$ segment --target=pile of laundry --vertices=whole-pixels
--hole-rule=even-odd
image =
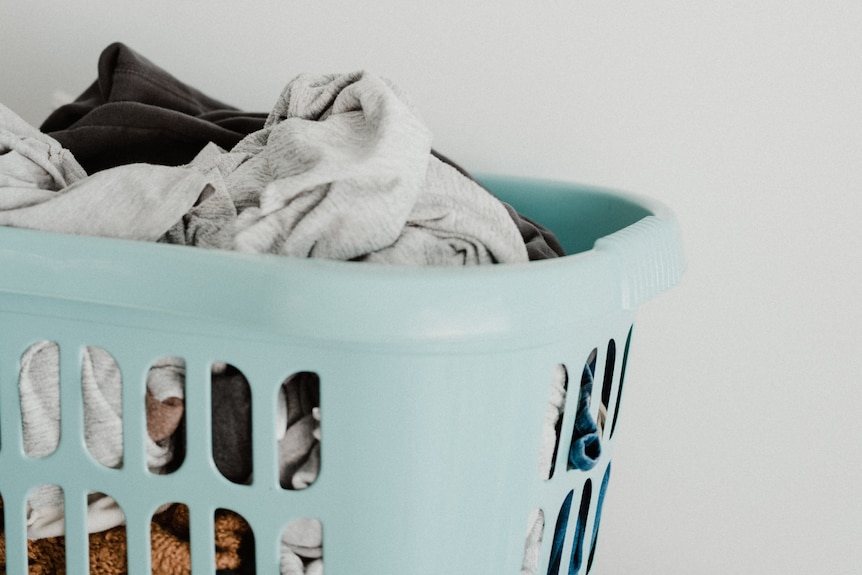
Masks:
[[[552,234],[494,197],[463,170],[431,148],[432,136],[405,95],[392,82],[365,72],[325,75],[299,75],[289,82],[269,114],[242,113],[182,83],[124,45],[115,43],[101,54],[98,80],[74,102],[56,109],[37,130],[0,105],[0,224],[53,231],[306,257],[422,265],[459,265],[518,262],[562,255],[562,249]]]
[[[391,82],[368,72],[297,76],[289,82],[269,113],[245,112],[192,88],[122,43],[114,43],[101,52],[97,80],[73,102],[60,106],[36,129],[0,103],[0,225],[246,252],[406,265],[464,265],[516,263],[563,256],[564,250],[551,232],[499,200],[456,164],[432,148],[432,135],[405,94]],[[51,452],[59,439],[58,349],[50,342],[39,342],[23,356],[19,383],[27,454],[37,458]],[[184,367],[178,358],[166,358],[152,367],[147,378],[147,462],[154,474],[169,472],[181,460]],[[315,478],[319,461],[319,405],[310,374],[299,374],[284,384],[284,429],[280,440],[283,487],[300,489]],[[87,347],[82,381],[88,400],[87,445],[94,457],[108,467],[120,467],[122,455],[119,370],[104,350]],[[33,491],[28,507],[31,573],[51,573],[63,540],[62,494],[55,485]],[[90,502],[91,561],[108,561],[104,573],[122,572],[125,546],[122,513],[110,497],[94,493]],[[168,566],[155,553],[166,548],[165,557],[188,557],[187,508],[168,504],[153,517],[154,573],[189,573],[184,559]],[[282,575],[311,575],[322,572],[320,524],[307,523],[286,529],[282,544]],[[213,433],[222,443],[213,446],[218,467],[231,480],[242,484],[251,478],[246,421]],[[216,520],[219,573],[244,573],[243,541],[251,531],[240,516],[222,510]],[[213,393],[242,394],[242,386],[219,384],[243,378],[228,365],[213,366]],[[232,414],[240,418],[249,398],[231,397]]]
[[[316,374],[302,371],[287,378],[280,387],[276,435],[282,488],[303,489],[315,481],[320,467],[320,411],[319,380]],[[86,448],[96,461],[112,469],[123,466],[122,380],[120,367],[105,349],[89,346],[84,348],[81,377]],[[251,387],[240,370],[227,363],[215,363],[211,371],[214,464],[227,479],[238,484],[251,484],[252,477]],[[146,464],[153,474],[168,474],[180,466],[184,457],[183,426],[186,365],[180,357],[164,357],[153,363],[147,372],[145,401],[146,423]],[[59,345],[43,340],[30,346],[21,358],[19,384],[25,455],[38,458],[48,456],[58,448],[60,437],[60,384]],[[40,485],[29,493],[27,503],[27,533],[31,572],[40,565],[46,574],[60,572],[53,567],[64,563],[64,493],[58,485]],[[104,493],[90,493],[86,517],[93,573],[126,573],[125,515],[115,500]],[[153,573],[169,575],[190,573],[190,552],[187,506],[169,502],[158,509],[151,522]],[[227,509],[219,509],[215,518],[216,564],[222,574],[254,573],[252,530],[241,516]],[[322,529],[318,520],[304,519],[287,524],[281,538],[282,575],[316,574],[322,567]],[[5,558],[3,530],[0,522],[0,573],[4,573]]]

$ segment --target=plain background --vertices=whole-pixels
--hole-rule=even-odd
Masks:
[[[856,0],[543,1],[539,2],[439,0],[435,2],[319,0],[109,2],[105,0],[29,3],[0,0],[0,101],[37,126],[58,100],[79,94],[95,77],[98,54],[111,42],[120,39],[189,84],[245,110],[268,111],[288,80],[300,72],[340,72],[364,68],[390,77],[410,94],[436,136],[435,147],[471,170],[563,179],[619,188],[657,198],[673,208],[682,226],[689,267],[681,285],[643,307],[634,337],[614,465],[594,571],[598,574],[862,574],[862,351],[860,347],[862,248],[858,223],[862,204],[862,4]]]

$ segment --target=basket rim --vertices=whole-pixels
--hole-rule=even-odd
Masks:
[[[526,205],[544,203],[547,210],[566,213],[559,205],[586,196],[630,209],[624,225],[592,241],[592,247],[560,258],[517,264],[504,264],[464,268],[399,266],[243,253],[0,227],[0,310],[15,311],[23,305],[45,310],[77,307],[95,320],[145,314],[180,329],[182,322],[216,325],[302,339],[369,344],[457,344],[478,340],[492,341],[550,333],[608,314],[633,309],[678,283],[685,267],[678,226],[671,210],[659,202],[621,191],[566,182],[481,174],[478,179],[502,199]]]

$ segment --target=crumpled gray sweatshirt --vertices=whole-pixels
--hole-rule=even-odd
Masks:
[[[227,195],[216,191],[211,200],[220,205],[228,195],[238,213],[231,239],[223,235],[219,240],[231,243],[218,246],[247,252],[418,265],[461,265],[528,261],[524,240],[502,203],[481,186],[431,154],[431,134],[403,93],[388,81],[364,72],[333,75],[300,75],[288,84],[261,130],[246,137],[228,153],[209,147],[191,163],[213,178],[221,175]]]

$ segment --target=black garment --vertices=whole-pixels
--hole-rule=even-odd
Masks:
[[[249,383],[238,369],[228,364],[223,371],[213,371],[211,379],[212,441],[212,452],[215,465],[225,478],[232,482],[240,484],[248,484],[252,474],[252,428],[251,391]]]
[[[165,165],[182,165],[188,163],[209,141],[229,150],[245,136],[262,128],[268,114],[242,112],[231,106],[214,99],[183,83],[122,43],[114,43],[103,50],[98,63],[98,79],[72,103],[59,107],[39,127],[72,153],[88,174],[115,166],[138,162]]]

